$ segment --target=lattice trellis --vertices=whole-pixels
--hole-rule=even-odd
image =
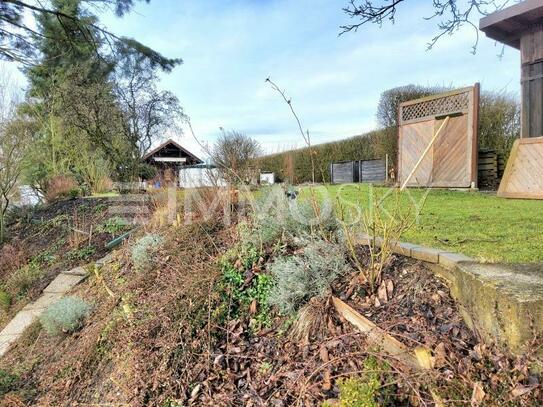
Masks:
[[[470,101],[470,91],[452,95],[425,101],[419,103],[403,106],[401,110],[401,118],[403,122],[407,121],[447,114],[468,110]]]

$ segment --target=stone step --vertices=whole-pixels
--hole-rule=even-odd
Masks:
[[[44,290],[44,293],[66,293],[79,283],[86,278],[86,275],[76,275],[60,273]]]

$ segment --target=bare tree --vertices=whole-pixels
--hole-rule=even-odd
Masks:
[[[163,137],[170,131],[181,132],[180,123],[185,117],[177,97],[169,91],[162,91],[157,88],[158,77],[155,68],[142,56],[133,53],[124,57],[120,68],[116,75],[115,86],[115,91],[123,116],[124,133],[127,139],[139,153],[140,157],[148,152],[153,143]]]
[[[213,146],[211,153],[211,158],[224,179],[231,183],[237,183],[239,180],[247,182],[251,179],[252,163],[261,153],[261,148],[259,143],[247,135],[234,131],[225,132],[223,131]]]
[[[17,91],[10,76],[4,71],[0,79],[0,242],[5,238],[5,217],[13,195],[16,186],[23,168],[23,163],[24,153],[28,143],[26,139],[26,134],[16,118],[16,111]]]
[[[429,49],[433,47],[439,39],[445,35],[451,35],[456,31],[463,26],[469,26],[473,28],[476,36],[473,52],[475,52],[479,38],[479,32],[476,24],[470,21],[475,17],[489,14],[503,8],[511,2],[511,0],[471,0],[467,1],[455,0],[432,0],[434,13],[425,17],[426,20],[439,19],[438,25],[438,33],[429,41],[428,46]],[[407,7],[408,3],[412,4],[413,0],[351,0],[343,10],[348,16],[357,21],[351,24],[347,24],[341,27],[341,34],[352,31],[357,31],[359,28],[368,23],[374,23],[380,26],[387,21],[394,23],[398,9],[401,7]]]

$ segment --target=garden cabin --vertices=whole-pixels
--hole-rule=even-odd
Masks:
[[[203,164],[203,161],[192,153],[174,141],[170,139],[149,152],[143,157],[143,161],[157,169],[157,173],[152,181],[154,186],[160,186],[178,184],[178,179],[180,171],[184,166],[194,166],[199,164]]]

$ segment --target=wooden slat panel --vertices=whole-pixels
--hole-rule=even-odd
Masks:
[[[400,140],[401,158],[399,179],[401,184],[408,176],[432,138],[434,133],[434,126],[435,120],[428,120],[428,121],[409,124],[400,127]],[[409,181],[408,186],[430,186],[433,162],[433,152],[431,149],[415,172],[413,176]]]
[[[452,92],[402,103],[399,108],[398,153],[398,177],[400,184],[404,182],[433,136],[447,115],[451,119],[442,133],[435,141],[433,145],[407,186],[424,186],[462,188],[467,188],[477,185],[477,176],[478,172],[477,163],[478,158],[477,151],[479,100],[479,87],[477,83],[475,86]],[[452,106],[458,106],[462,107],[458,112],[452,113]],[[431,109],[426,109],[428,102],[436,103]],[[435,115],[430,118],[426,116],[426,110]],[[444,110],[436,112],[436,106]],[[458,95],[463,95],[459,100]]]
[[[543,199],[543,137],[528,139],[526,143],[523,139],[515,141],[503,178],[498,191],[498,196],[514,198]]]
[[[361,162],[361,168],[360,166],[361,177],[360,182],[384,182],[386,178],[386,166],[385,161],[381,160],[366,160]]]
[[[353,182],[353,161],[349,162],[341,163],[332,163],[332,183],[349,183]]]
[[[439,136],[434,145],[433,162],[433,177],[432,186],[441,187],[470,187],[470,159],[468,159],[468,145],[466,137],[466,130],[468,125],[467,114],[455,117],[451,117],[448,124]],[[444,119],[435,122],[435,132],[440,127]]]

